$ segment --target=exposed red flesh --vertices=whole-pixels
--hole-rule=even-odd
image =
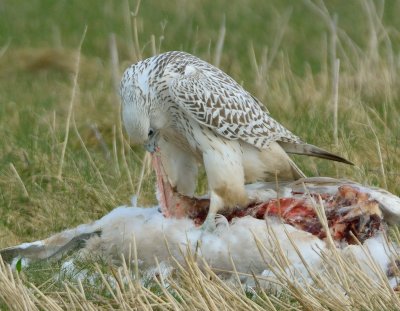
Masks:
[[[381,229],[382,223],[382,217],[378,202],[370,198],[368,194],[360,191],[357,187],[349,185],[343,185],[337,188],[337,192],[333,194],[317,192],[317,193],[292,192],[291,197],[273,199],[265,202],[253,203],[244,208],[229,209],[229,210],[219,212],[230,221],[234,218],[247,216],[251,216],[258,219],[264,219],[268,217],[279,217],[283,222],[322,238],[326,238],[326,233],[323,229],[314,208],[315,204],[322,201],[327,219],[330,232],[334,240],[347,242],[353,245],[357,240],[363,242],[368,238],[374,235],[376,231]],[[165,217],[181,218],[186,217],[193,219],[196,225],[201,225],[207,216],[209,205],[209,199],[205,199],[183,196],[172,189],[163,170],[160,160],[156,154],[153,158],[153,163],[157,176],[157,184],[160,194],[160,204],[162,212]]]

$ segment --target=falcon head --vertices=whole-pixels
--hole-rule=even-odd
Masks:
[[[123,104],[122,113],[122,117],[125,129],[130,139],[130,143],[134,145],[142,145],[146,146],[152,143],[154,144],[158,131],[151,127],[150,122],[150,118],[148,114],[135,104]]]
[[[125,128],[129,136],[131,144],[136,145],[143,145],[148,152],[153,153],[156,151],[158,145],[159,131],[155,129],[150,126],[150,118],[143,113],[137,111],[127,110],[123,109],[128,113],[123,112],[122,116]]]
[[[157,142],[159,135],[157,124],[152,124],[154,117],[151,113],[151,102],[150,104],[148,85],[142,77],[139,77],[136,69],[137,64],[128,68],[125,72],[122,78],[120,88],[120,93],[122,104],[122,119],[126,130],[133,145],[143,145],[150,152],[154,152],[157,146]]]

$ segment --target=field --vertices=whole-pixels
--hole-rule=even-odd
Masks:
[[[133,194],[138,196],[140,205],[155,204],[154,178],[141,148],[131,147],[121,124],[118,85],[123,70],[130,64],[157,53],[170,50],[184,50],[215,64],[227,72],[264,103],[275,118],[306,141],[335,152],[353,161],[355,166],[347,166],[313,158],[295,157],[296,162],[309,175],[344,177],[366,184],[382,187],[396,194],[400,194],[400,57],[400,20],[396,15],[400,10],[400,1],[311,1],[275,1],[181,0],[167,1],[145,0],[139,5],[136,1],[48,0],[13,1],[0,1],[0,248],[47,237],[52,233],[97,219],[119,205],[127,203]],[[80,285],[68,280],[52,281],[52,274],[59,269],[59,263],[50,263],[25,269],[16,276],[18,285],[14,293],[16,300],[32,288],[38,288],[37,300],[28,308],[55,309],[54,302],[66,308],[91,309],[110,306],[123,309],[151,307],[128,297],[125,305],[114,300],[113,295],[103,287],[97,290],[88,284]],[[258,304],[250,304],[249,293],[230,291],[218,282],[205,279],[207,290],[220,289],[233,304],[225,308],[234,308],[234,302],[246,304],[250,307],[266,306],[266,300],[280,310],[289,307],[306,309],[313,305],[290,292],[280,300],[270,293],[260,296]],[[185,308],[161,290],[153,290],[159,308]],[[198,185],[199,192],[207,191],[204,173]],[[181,286],[190,292],[190,283],[182,276]],[[11,306],[0,299],[0,308]],[[0,275],[0,293],[5,286]],[[113,267],[104,266],[105,271],[112,271]],[[208,308],[213,309],[214,304],[208,301]],[[140,288],[139,293],[147,293],[146,289]]]

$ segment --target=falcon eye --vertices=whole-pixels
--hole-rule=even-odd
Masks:
[[[151,128],[150,128],[148,133],[148,137],[152,137],[154,133],[154,130]]]

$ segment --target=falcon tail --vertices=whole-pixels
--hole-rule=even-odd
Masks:
[[[303,143],[303,144],[283,142],[278,142],[279,144],[287,153],[305,155],[312,156],[316,157],[330,160],[344,163],[352,165],[354,165],[355,164],[351,162],[344,158],[334,154],[310,144]]]

